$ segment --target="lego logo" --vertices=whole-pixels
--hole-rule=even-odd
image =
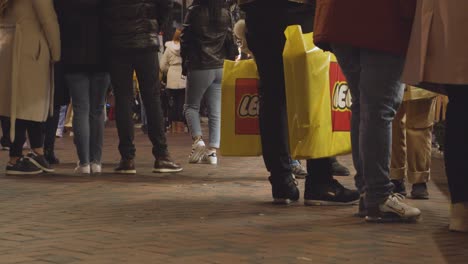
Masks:
[[[351,94],[347,83],[345,82],[336,82],[335,85],[333,95],[333,110],[338,111],[348,111],[351,109],[352,101]]]
[[[259,115],[259,99],[258,95],[244,95],[240,101],[239,107],[238,110],[238,114],[240,117],[247,118],[257,118]]]

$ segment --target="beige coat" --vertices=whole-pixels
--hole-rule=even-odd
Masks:
[[[52,0],[14,0],[4,15],[0,19],[0,115],[10,117],[12,122],[11,136],[14,140],[14,125],[16,119],[21,119],[42,122],[46,120],[53,104],[53,78],[52,63],[60,59],[60,38],[59,27]]]
[[[418,0],[413,30],[408,51],[406,64],[403,76],[403,82],[417,86],[420,82],[440,84],[468,84],[468,17],[467,13],[468,9],[468,0]]]

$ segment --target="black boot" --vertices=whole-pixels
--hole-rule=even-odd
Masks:
[[[55,156],[55,153],[53,149],[44,149],[44,154],[45,158],[49,163],[51,165],[59,164],[60,163],[59,159]]]

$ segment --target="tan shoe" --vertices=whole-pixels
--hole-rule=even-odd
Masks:
[[[453,231],[462,232],[468,232],[468,202],[463,202],[465,203],[460,203],[452,204],[451,207],[451,214],[449,230]]]

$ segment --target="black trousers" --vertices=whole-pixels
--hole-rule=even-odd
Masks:
[[[249,47],[253,53],[257,63],[260,79],[260,88],[259,92],[260,100],[260,131],[265,165],[273,178],[282,178],[291,176],[290,155],[288,141],[288,127],[285,91],[285,82],[282,53],[286,41],[284,32],[288,25],[301,24],[304,33],[312,31],[315,11],[313,7],[307,5],[297,4],[285,1],[256,1],[243,7],[246,13],[247,35],[247,40]],[[331,158],[307,160],[307,167],[309,174],[309,181],[316,183],[329,183],[333,178],[331,168]],[[273,19],[264,19],[265,9]]]
[[[0,140],[0,144],[5,147],[10,147],[12,143],[11,144],[10,135],[10,118],[8,117],[2,117],[4,116],[0,117],[0,123],[2,131],[2,136]]]
[[[55,141],[56,133],[59,121],[60,110],[61,106],[55,106],[53,116],[50,116],[46,121],[44,127],[44,134],[45,138],[44,143],[44,149],[48,151],[53,151],[55,146]]]
[[[185,102],[185,89],[166,89],[166,92],[169,98],[169,105],[168,103],[169,111],[169,121],[172,122],[184,122],[185,120],[183,111],[183,107]]]
[[[23,146],[26,141],[26,131],[28,136],[31,149],[39,149],[43,147],[44,141],[44,123],[18,119],[16,120],[15,135],[15,139],[11,146],[10,151],[10,157],[19,157],[23,156]]]
[[[468,202],[468,174],[464,163],[468,160],[468,116],[466,113],[466,98],[468,98],[468,85],[463,86],[451,86],[447,88],[449,98],[449,102],[446,117],[446,133],[444,157],[445,157],[446,173],[447,174],[452,203]]]
[[[147,116],[148,126],[148,134],[153,146],[152,154],[156,157],[165,157],[168,153],[165,132],[163,112],[161,107],[159,74],[159,65],[156,51],[138,51],[132,52],[128,51],[124,53],[113,53],[111,56],[110,72],[115,98],[115,107],[116,121],[119,139],[119,149],[122,159],[134,159],[136,150],[134,143],[134,126],[132,116],[132,104],[134,99],[133,78],[133,73],[135,70],[139,82],[141,95]]]

